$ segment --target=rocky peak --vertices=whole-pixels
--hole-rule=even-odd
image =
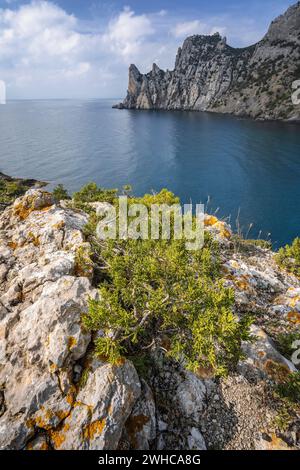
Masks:
[[[291,102],[292,82],[299,79],[300,47],[300,3],[298,2],[273,22],[264,38],[256,44],[243,48],[234,48],[229,46],[226,40],[218,33],[209,36],[197,35],[188,37],[178,50],[173,71],[165,73],[155,65],[150,73],[142,76],[136,68],[130,67],[128,92],[126,98],[119,108],[151,109],[180,109],[229,113],[263,119],[300,119],[300,109]]]
[[[282,40],[289,41],[289,40],[294,41],[299,44],[300,42],[300,2],[298,2],[290,7],[289,7],[285,14],[281,15],[274,20],[273,20],[265,37],[269,40],[274,41]]]

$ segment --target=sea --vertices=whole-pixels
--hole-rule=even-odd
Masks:
[[[0,171],[15,177],[33,178],[49,182],[50,189],[60,182],[72,193],[91,180],[104,188],[119,188],[130,183],[136,195],[168,188],[181,198],[182,203],[205,203],[207,212],[226,218],[235,230],[237,226],[248,238],[271,239],[276,248],[284,245],[300,235],[300,125],[295,123],[263,122],[229,116],[203,112],[118,110],[111,107],[121,99],[108,100],[39,100],[10,101],[0,107]]]

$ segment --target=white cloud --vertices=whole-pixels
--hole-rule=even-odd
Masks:
[[[176,25],[171,31],[173,35],[177,38],[182,38],[190,35],[197,34],[203,34],[205,29],[207,28],[206,24],[202,24],[199,20],[193,20],[195,21],[190,21],[178,23]]]
[[[38,97],[98,97],[125,96],[127,84],[128,66],[132,61],[144,72],[148,71],[155,61],[162,68],[173,68],[177,49],[185,37],[192,34],[212,34],[218,30],[221,34],[230,33],[236,44],[242,44],[257,36],[256,24],[247,18],[238,22],[226,16],[206,17],[202,19],[179,18],[173,13],[163,10],[147,14],[136,14],[129,6],[105,19],[101,16],[95,22],[82,21],[52,2],[44,0],[33,0],[29,3],[12,8],[9,0],[6,8],[0,8],[0,79],[5,80],[9,97],[23,98]]]
[[[137,15],[127,6],[119,15],[119,16],[110,22],[108,27],[108,31],[103,38],[112,51],[122,56],[126,60],[138,53],[146,38],[154,33],[154,30],[150,20],[146,15]]]
[[[174,28],[171,29],[171,32],[175,38],[185,38],[192,35],[199,34],[210,35],[214,34],[218,32],[222,35],[226,33],[227,28],[224,26],[212,26],[198,20],[189,21],[185,22],[177,23]]]

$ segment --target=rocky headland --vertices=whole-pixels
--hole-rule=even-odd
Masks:
[[[88,310],[89,299],[99,299],[99,280],[95,274],[95,258],[91,259],[91,247],[84,230],[89,218],[85,211],[72,206],[72,201],[55,203],[52,194],[41,189],[32,189],[12,203],[0,216],[0,449],[160,449],[300,449],[300,417],[299,400],[292,403],[276,394],[277,387],[289,377],[297,375],[297,370],[278,338],[299,333],[300,311],[300,279],[278,266],[270,249],[258,243],[238,240],[227,223],[209,215],[205,216],[205,229],[221,247],[221,270],[224,284],[235,292],[234,311],[238,319],[250,312],[254,319],[252,330],[255,340],[242,342],[244,356],[226,377],[214,377],[210,370],[199,368],[196,373],[186,370],[183,365],[169,358],[165,348],[153,346],[147,350],[148,360],[141,365],[133,358],[124,358],[115,365],[94,353],[94,340],[101,332],[92,333],[83,326],[82,317]]]
[[[257,119],[300,120],[300,106],[292,103],[293,82],[300,79],[300,2],[298,2],[272,22],[266,35],[256,44],[243,48],[233,48],[217,33],[211,36],[195,35],[187,38],[177,52],[174,71],[163,71],[155,63],[149,73],[142,75],[134,64],[129,67],[129,82],[127,96],[123,102],[115,107],[122,109],[187,110],[234,114],[240,116],[247,116]]]

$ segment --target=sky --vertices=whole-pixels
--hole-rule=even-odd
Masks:
[[[254,43],[261,39],[266,32],[271,21],[297,0],[208,0],[123,0],[57,0],[53,1],[39,0],[0,0],[0,80],[6,81],[7,99],[85,98],[120,98],[125,96],[128,82],[128,68],[131,63],[135,63],[142,73],[150,70],[154,62],[164,69],[173,69],[177,49],[187,36],[194,34],[212,34],[218,30],[222,36],[227,36],[227,42],[233,47],[243,47]]]

